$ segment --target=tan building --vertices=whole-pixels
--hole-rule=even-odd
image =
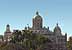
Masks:
[[[61,30],[57,22],[56,28],[55,26],[53,33],[50,29],[49,31],[49,27],[47,28],[43,27],[43,20],[41,16],[39,14],[37,10],[35,18],[33,18],[33,19],[32,23],[33,21],[32,28],[28,27],[29,30],[33,31],[33,33],[42,34],[46,37],[48,37],[48,39],[50,39],[52,41],[51,46],[52,44],[52,48],[50,49],[55,50],[67,50],[66,44],[67,40],[67,34],[63,35],[62,34]]]

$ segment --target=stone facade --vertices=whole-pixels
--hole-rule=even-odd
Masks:
[[[47,36],[49,40],[50,39],[52,41],[51,45],[54,46],[50,49],[55,50],[67,50],[66,44],[67,40],[67,34],[63,35],[62,34],[61,30],[57,22],[56,28],[55,26],[53,33],[50,29],[49,31],[49,27],[47,28],[43,27],[43,20],[41,16],[39,14],[37,10],[35,18],[34,17],[32,22],[33,22],[32,28],[28,27],[29,30],[33,31],[33,33],[39,34],[43,34],[46,38]]]

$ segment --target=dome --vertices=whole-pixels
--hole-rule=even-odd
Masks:
[[[38,29],[38,30],[42,28],[43,24],[43,22],[42,18],[39,14],[37,10],[36,14],[33,19],[33,27],[34,29]]]
[[[58,22],[57,25],[54,29],[54,32],[61,33],[61,30],[59,26],[58,27]]]
[[[37,18],[42,19],[41,15],[40,17],[38,10],[36,13],[35,19],[39,19]]]

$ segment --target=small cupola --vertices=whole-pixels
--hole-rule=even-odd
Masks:
[[[10,32],[10,25],[8,23],[6,26],[6,32]]]
[[[54,33],[59,33],[60,35],[61,31],[61,30],[59,26],[58,27],[58,23],[57,23],[55,28],[54,29]]]

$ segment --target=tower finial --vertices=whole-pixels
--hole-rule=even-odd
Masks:
[[[58,22],[56,25],[58,26]]]
[[[37,10],[36,15],[39,15],[39,12]]]
[[[9,27],[9,25],[8,23],[6,27]]]

